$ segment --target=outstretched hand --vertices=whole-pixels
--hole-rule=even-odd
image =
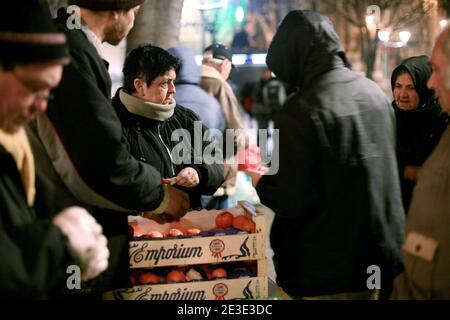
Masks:
[[[187,167],[182,170],[179,173],[176,177],[176,184],[180,186],[183,186],[188,188],[192,188],[196,186],[200,183],[200,179],[199,176],[197,172],[194,168],[190,167]]]

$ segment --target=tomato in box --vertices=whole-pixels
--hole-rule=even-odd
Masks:
[[[211,273],[211,277],[212,279],[221,278],[226,278],[227,276],[227,271],[225,269],[221,268],[215,268]]]
[[[152,238],[162,238],[164,237],[163,233],[162,233],[159,231],[151,231],[145,234],[145,236]]]
[[[159,276],[151,272],[145,272],[141,274],[139,278],[139,283],[143,285],[148,284],[157,284],[161,282]]]
[[[233,226],[233,222],[234,218],[233,214],[227,211],[224,211],[216,216],[215,223],[217,228],[220,229],[225,229],[230,228]]]
[[[197,235],[201,233],[201,230],[200,230],[196,228],[192,228],[185,231],[186,236],[187,235]]]
[[[247,216],[243,215],[239,215],[239,216],[234,217],[232,224],[233,227],[238,229],[242,230],[243,224],[250,220]]]
[[[167,282],[170,283],[184,282],[185,280],[185,275],[182,271],[176,270],[171,270],[167,275]]]
[[[249,233],[255,233],[256,229],[256,225],[252,220],[248,219],[249,220],[244,221],[241,226],[241,230],[242,230]]]

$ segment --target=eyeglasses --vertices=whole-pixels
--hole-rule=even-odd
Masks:
[[[50,93],[51,92],[47,89],[36,88],[36,85],[34,85],[25,79],[24,79],[20,76],[13,70],[12,73],[15,78],[21,83],[21,85],[25,87],[27,91],[34,95],[34,103],[40,103],[46,101],[46,102],[50,101],[54,99],[54,95]]]

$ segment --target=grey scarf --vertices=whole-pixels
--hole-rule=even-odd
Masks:
[[[176,104],[175,100],[170,104],[163,105],[145,101],[142,100],[121,90],[120,91],[119,96],[121,101],[128,111],[134,114],[151,119],[159,121],[165,121],[173,115]]]

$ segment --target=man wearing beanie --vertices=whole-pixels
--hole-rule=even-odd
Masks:
[[[0,266],[0,298],[17,299],[44,299],[66,287],[69,267],[74,268],[80,267],[81,280],[89,280],[106,269],[109,251],[100,226],[85,209],[78,207],[68,207],[51,219],[36,219],[36,215],[49,215],[34,210],[35,204],[42,196],[41,189],[36,188],[37,182],[41,182],[41,178],[35,171],[33,156],[23,126],[33,118],[37,113],[46,111],[50,90],[58,84],[61,78],[63,66],[69,62],[64,34],[57,32],[52,20],[47,6],[42,6],[38,0],[30,0],[19,4],[7,2],[0,15],[0,255],[2,259]]]
[[[101,291],[130,286],[129,273],[129,263],[128,214],[137,214],[157,220],[179,218],[184,215],[189,207],[188,195],[173,187],[166,188],[162,183],[162,177],[154,167],[133,157],[129,152],[124,138],[121,124],[111,104],[111,80],[107,69],[108,63],[103,59],[100,46],[104,41],[115,46],[128,34],[134,23],[135,16],[144,0],[106,0],[76,1],[70,0],[68,5],[76,5],[80,7],[81,28],[70,30],[67,26],[70,17],[61,9],[56,21],[59,27],[67,36],[71,60],[71,64],[65,67],[60,86],[53,91],[54,99],[50,101],[47,112],[39,116],[29,129],[33,146],[41,155],[36,161],[39,169],[47,173],[55,183],[59,183],[58,198],[64,200],[66,204],[79,204],[92,207],[95,217],[103,227],[111,254],[108,269],[94,284],[96,290]]]

